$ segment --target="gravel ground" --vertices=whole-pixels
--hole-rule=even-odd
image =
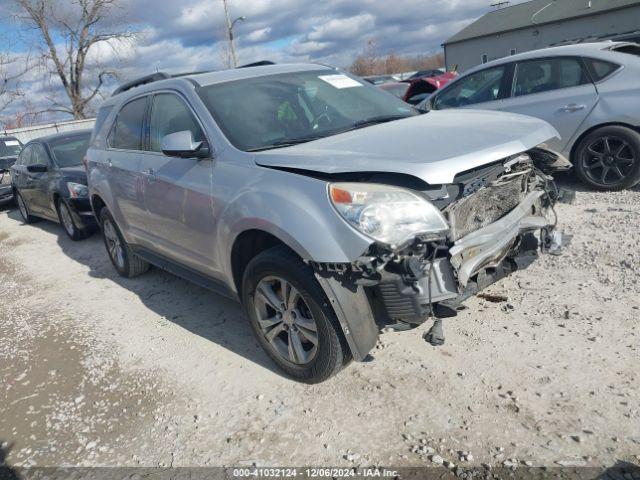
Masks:
[[[239,306],[157,269],[131,281],[116,276],[98,234],[77,244],[69,240],[58,225],[46,222],[23,226],[17,210],[0,210],[0,442],[11,466],[73,465],[172,466],[238,465],[387,465],[391,466],[556,465],[610,466],[619,461],[640,461],[640,237],[640,189],[615,194],[578,191],[576,204],[559,206],[560,228],[574,238],[562,257],[544,256],[535,264],[490,287],[489,292],[509,297],[498,303],[474,297],[458,318],[445,321],[446,346],[431,348],[421,338],[428,325],[409,332],[383,334],[372,363],[352,364],[336,378],[317,386],[299,385],[280,376],[255,342]]]

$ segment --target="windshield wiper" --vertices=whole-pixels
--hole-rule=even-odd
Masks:
[[[271,144],[245,150],[248,152],[256,152],[273,149],[297,145],[339,134],[365,127],[410,117],[412,115],[385,115],[383,116],[377,116],[358,121],[344,128],[324,133],[323,135],[313,135],[290,139],[284,139]]]
[[[248,152],[255,152],[291,146],[309,142],[315,140],[320,139],[326,137],[322,135],[314,135],[312,136],[308,136],[290,139],[286,139],[275,142],[271,144],[245,150]]]
[[[412,115],[383,115],[381,116],[377,116],[358,121],[354,123],[344,131],[347,131],[365,127],[383,123],[385,123],[410,117]]]

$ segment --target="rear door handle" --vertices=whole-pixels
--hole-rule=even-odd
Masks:
[[[583,110],[587,107],[583,104],[580,105],[571,103],[560,108],[561,113],[562,112],[571,113],[578,111]]]

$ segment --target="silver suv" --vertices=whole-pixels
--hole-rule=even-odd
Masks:
[[[90,199],[102,228],[106,248],[118,273],[129,278],[141,274],[152,264],[242,302],[257,339],[271,357],[290,377],[307,382],[324,381],[353,359],[363,362],[375,345],[381,328],[407,329],[436,318],[427,338],[433,345],[444,342],[440,318],[454,316],[464,299],[534,258],[540,246],[557,248],[553,205],[557,195],[551,178],[542,172],[562,161],[544,145],[558,133],[544,121],[514,114],[474,111],[420,112],[374,86],[326,66],[306,65],[267,65],[174,77],[160,73],[123,85],[101,106],[87,159]]]

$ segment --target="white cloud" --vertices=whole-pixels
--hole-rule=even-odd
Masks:
[[[489,9],[489,0],[228,0],[231,17],[246,16],[246,21],[236,23],[235,32],[239,61],[245,63],[266,59],[279,62],[292,61],[318,61],[344,67],[373,39],[377,53],[428,54],[439,51],[442,42]],[[226,22],[221,0],[121,0],[122,6],[119,17],[126,18],[127,27],[142,31],[135,43],[98,44],[92,51],[88,61],[93,66],[109,67],[119,72],[118,81],[124,81],[158,70],[179,72],[222,68],[221,47],[226,47]],[[26,97],[44,107],[53,94],[62,102],[65,97],[57,78],[45,75],[41,72],[32,72],[23,79]],[[8,23],[0,26],[0,31],[11,37],[18,37],[17,25]],[[5,7],[9,0],[0,0],[0,6]],[[74,6],[69,0],[56,0]],[[110,83],[105,93],[115,87]]]
[[[271,27],[266,27],[254,31],[245,36],[246,40],[253,42],[258,42],[267,40],[272,30]]]

